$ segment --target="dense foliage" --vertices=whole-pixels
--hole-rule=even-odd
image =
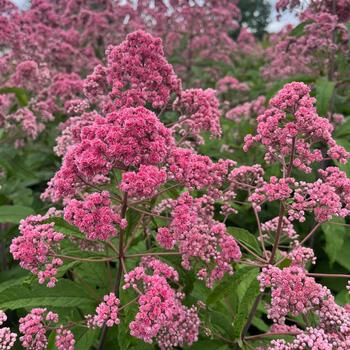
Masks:
[[[264,18],[253,19],[256,37],[245,25],[250,21],[237,2],[228,0],[192,1],[181,0],[159,1],[68,0],[33,0],[25,12],[6,0],[0,0],[0,231],[0,349],[56,350],[171,349],[350,350],[350,264],[348,231],[350,210],[350,109],[349,60],[350,0],[278,0],[276,12],[296,11],[301,23],[295,27],[288,25],[279,33],[263,35]],[[268,14],[269,9],[263,0],[255,11]]]

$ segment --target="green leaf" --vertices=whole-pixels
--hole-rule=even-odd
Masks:
[[[324,249],[328,256],[332,265],[336,261],[339,254],[342,249],[346,235],[346,231],[345,227],[340,224],[345,223],[344,219],[340,218],[335,218],[330,222],[322,224],[322,229],[325,235],[326,244]],[[334,222],[335,224],[330,223]]]
[[[80,232],[78,228],[66,222],[63,218],[57,217],[53,217],[49,219],[48,218],[47,222],[54,222],[54,227],[55,231],[60,232],[66,235],[74,236],[80,238],[85,238],[84,234]]]
[[[126,214],[126,220],[127,218],[128,225],[125,231],[127,237],[130,235],[137,226],[138,225],[141,218],[141,214],[140,213],[133,210],[128,210]]]
[[[78,327],[80,328],[75,328],[74,332],[75,338],[75,343],[74,350],[84,350],[91,349],[92,346],[97,338],[98,334],[98,330],[96,329],[88,329],[84,327]]]
[[[55,331],[51,331],[51,332],[48,338],[48,344],[46,348],[46,350],[57,350],[57,346],[56,348],[55,343],[56,332]]]
[[[228,278],[219,283],[211,292],[208,296],[206,302],[207,305],[213,304],[221,300],[225,297],[233,293],[233,290],[239,285],[246,275],[250,271],[255,268],[253,268],[248,266],[245,266],[235,272],[234,276]]]
[[[4,206],[0,206],[0,223],[12,223],[17,224],[21,221],[20,220],[25,218],[30,215],[34,214],[34,212],[32,208],[23,206],[15,205],[2,205]]]
[[[304,34],[304,30],[306,26],[307,25],[313,22],[312,20],[307,20],[299,24],[295,27],[289,32],[289,36],[298,37],[302,36]]]
[[[258,241],[256,237],[251,233],[247,230],[242,228],[236,227],[228,227],[227,229],[230,234],[235,237],[238,241],[243,243],[244,244],[249,248],[260,254],[261,252],[260,246]]]
[[[37,284],[32,287],[34,288],[28,288],[22,285],[11,285],[0,291],[0,309],[13,309],[39,307],[61,307],[65,308],[78,307],[93,307],[96,303],[92,297],[88,295],[84,288],[73,282],[72,281],[63,279],[57,282],[56,286],[53,288],[47,288],[46,286]]]
[[[249,314],[257,296],[259,295],[259,284],[256,278],[258,271],[253,271],[256,273],[250,275],[245,281],[242,291],[245,290],[240,299],[240,300],[236,317],[235,318],[233,328],[233,335],[234,339],[240,339],[241,334],[248,319]]]
[[[28,105],[28,101],[29,99],[27,91],[25,89],[18,87],[3,87],[5,88],[0,88],[0,94],[7,94],[11,93],[15,94],[18,101],[21,107],[27,106]]]
[[[228,350],[230,349],[228,345],[224,342],[219,340],[215,340],[205,339],[204,340],[200,340],[189,347],[184,347],[184,349],[195,350]]]
[[[327,78],[323,77],[318,79],[317,80],[315,84],[316,88],[316,98],[317,100],[316,105],[318,113],[322,116],[326,116],[329,109],[331,99],[334,91],[335,85],[334,81],[329,81]]]
[[[346,118],[345,122],[337,127],[335,133],[336,138],[340,137],[344,137],[350,135],[350,118]]]

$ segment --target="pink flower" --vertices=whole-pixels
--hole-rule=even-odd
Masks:
[[[209,131],[213,137],[220,137],[222,132],[220,124],[220,118],[221,114],[219,108],[219,102],[216,96],[216,91],[212,89],[208,89],[204,90],[200,89],[190,89],[182,91],[180,95],[174,104],[174,109],[180,111],[182,115],[180,118],[176,127],[180,127],[184,129],[183,133],[187,133],[197,135],[203,131]]]
[[[149,198],[155,195],[157,188],[166,182],[167,178],[165,170],[161,169],[151,165],[147,166],[142,164],[137,172],[127,172],[123,173],[120,188],[123,192],[127,192],[130,197],[139,198]]]
[[[264,268],[258,278],[262,292],[268,287],[271,287],[271,305],[268,310],[268,316],[275,322],[283,324],[286,316],[290,313],[294,316],[305,314],[311,309],[319,306],[328,295],[329,293],[321,285],[317,284],[313,278],[307,277],[304,269],[297,266],[288,267],[281,270],[278,268],[270,265],[268,268]]]
[[[86,316],[88,327],[96,327],[96,326],[101,328],[105,323],[107,327],[111,327],[120,323],[120,319],[118,317],[120,300],[116,297],[114,293],[107,294],[103,298],[103,302],[100,303],[96,309],[96,313],[94,316],[88,315]]]
[[[55,249],[59,249],[59,243],[64,238],[63,234],[55,231],[54,228],[54,223],[42,223],[45,221],[52,215],[50,211],[45,215],[32,215],[21,221],[19,226],[20,236],[13,239],[10,247],[10,251],[15,260],[20,260],[20,266],[38,276],[38,280],[41,285],[48,280],[47,287],[54,287],[57,280],[55,276],[57,273],[57,268],[63,264],[62,260],[58,258],[55,258],[53,253]]]
[[[74,146],[68,148],[63,160],[61,168],[50,181],[44,196],[54,201],[74,196],[77,191],[85,187],[87,183],[95,185],[109,181],[107,177],[111,168],[126,169],[131,166],[150,165],[158,165],[163,163],[167,158],[175,143],[170,131],[161,123],[154,113],[142,107],[136,108],[124,108],[109,114],[104,118],[96,116],[94,122],[87,126],[83,127],[79,136],[74,136],[77,140]],[[78,125],[82,125],[79,120]]]
[[[74,336],[74,334],[68,329],[63,328],[63,325],[56,330],[55,345],[56,346],[58,350],[74,350],[75,341]]]
[[[213,200],[209,197],[193,198],[187,193],[182,193],[179,198],[172,203],[172,221],[167,229],[163,228],[159,230],[157,235],[158,243],[165,248],[172,248],[176,245],[182,255],[182,264],[185,269],[191,269],[190,259],[202,261],[205,267],[198,273],[201,279],[206,279],[208,287],[211,287],[215,281],[223,278],[225,273],[233,274],[233,270],[231,263],[240,259],[241,253],[239,248],[234,238],[227,233],[225,225],[218,222],[213,219]]]
[[[224,93],[229,91],[230,90],[242,91],[246,91],[250,90],[248,84],[239,82],[235,77],[231,76],[225,76],[224,78],[220,79],[217,83],[217,89],[219,93]]]
[[[333,127],[329,121],[325,118],[318,116],[314,105],[315,99],[310,96],[310,88],[303,83],[295,82],[285,85],[270,101],[271,108],[267,109],[264,113],[258,116],[257,136],[246,135],[244,149],[246,151],[251,147],[254,142],[259,142],[263,144],[266,151],[264,159],[270,163],[277,161],[282,163],[288,156],[290,159],[292,150],[294,154],[293,165],[308,173],[312,171],[310,165],[314,162],[319,162],[323,159],[321,151],[317,149],[313,149],[313,145],[320,142],[328,146],[329,149],[327,153],[332,159],[338,160],[343,163],[350,157],[350,153],[336,143],[332,136]],[[287,118],[290,113],[292,115]]]
[[[235,162],[228,160],[221,160],[217,163],[213,163],[208,156],[199,155],[188,149],[178,148],[174,148],[168,160],[170,176],[174,178],[174,179],[190,188],[202,189],[206,187],[217,186],[221,186],[228,173],[229,167],[235,165]]]
[[[104,92],[105,88],[111,86],[111,91],[109,95],[116,108],[125,107],[132,107],[143,106],[147,103],[151,103],[154,108],[159,108],[165,105],[169,101],[171,93],[178,93],[181,87],[180,81],[176,76],[171,65],[165,60],[161,38],[155,38],[151,35],[140,30],[130,34],[127,37],[120,45],[114,47],[110,46],[107,50],[107,68],[97,67],[92,75],[88,77],[85,85],[85,89],[87,96],[95,96]]]
[[[3,350],[8,350],[12,348],[15,344],[17,338],[17,334],[12,332],[11,332],[10,328],[6,327],[2,327],[4,328],[0,328],[0,349]]]
[[[19,331],[23,334],[20,338],[21,343],[24,348],[30,350],[45,350],[48,344],[48,340],[46,335],[47,327],[50,325],[46,322],[56,323],[58,321],[58,317],[56,314],[52,321],[52,316],[48,318],[47,316],[48,314],[46,309],[42,308],[36,308],[31,310],[31,312],[24,317],[20,318],[19,323]]]
[[[178,281],[178,274],[174,269],[158,260],[150,258],[144,258],[141,265],[125,275],[125,282],[124,289],[131,287],[141,289],[143,294],[138,298],[139,308],[134,321],[131,322],[129,326],[132,336],[139,338],[148,343],[152,343],[152,339],[155,338],[159,346],[163,350],[179,346],[190,345],[198,339],[199,320],[196,307],[187,308],[181,304],[182,294],[174,291],[167,282],[167,279]]]
[[[250,120],[250,119],[254,120],[258,115],[262,114],[265,110],[265,104],[266,98],[263,96],[259,96],[257,99],[249,102],[246,102],[231,109],[226,113],[226,118],[232,120],[236,121],[238,123],[242,121],[243,120]]]
[[[82,232],[86,234],[87,239],[94,240],[98,239],[101,240],[106,240],[109,238],[117,235],[117,231],[114,225],[122,223],[119,215],[115,213],[111,206],[111,202],[109,192],[104,191],[100,193],[94,193],[86,195],[83,201],[73,199],[68,202],[64,210],[64,218],[70,223],[78,227]]]

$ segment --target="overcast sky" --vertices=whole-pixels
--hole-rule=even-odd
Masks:
[[[285,12],[278,22],[276,18],[275,4],[277,0],[270,0],[272,7],[271,23],[269,24],[268,29],[269,32],[274,32],[278,31],[285,25],[290,23],[291,24],[296,24],[298,23],[298,19],[293,15],[288,12]],[[28,0],[10,0],[15,3],[20,7],[22,8],[25,7],[29,3]]]
[[[280,30],[284,25],[289,24],[297,24],[299,21],[294,15],[288,12],[288,11],[283,14],[279,20],[276,19],[276,12],[275,8],[276,0],[270,0],[272,7],[271,23],[269,24],[268,29],[269,32],[276,32]]]

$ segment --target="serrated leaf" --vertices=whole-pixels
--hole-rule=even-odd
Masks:
[[[316,104],[317,110],[319,115],[324,116],[326,116],[329,109],[331,99],[334,91],[335,85],[334,81],[329,81],[327,78],[323,77],[318,79],[317,79],[315,84],[316,88],[316,97],[317,101]]]
[[[66,222],[63,218],[57,217],[53,217],[49,219],[48,218],[47,222],[53,222],[55,231],[60,232],[66,235],[74,236],[80,238],[85,238],[84,234],[80,232],[78,228]]]
[[[313,22],[312,20],[307,20],[303,22],[302,22],[295,27],[289,32],[289,36],[298,37],[302,36],[304,33],[305,27],[309,24]]]
[[[56,332],[55,331],[51,331],[51,332],[48,338],[48,344],[46,348],[46,350],[57,350],[57,346],[56,348],[55,343]]]
[[[338,138],[339,137],[344,137],[350,135],[350,118],[346,118],[345,122],[337,127],[335,132],[335,136]]]
[[[12,223],[17,224],[21,221],[20,220],[25,218],[30,215],[34,214],[34,212],[32,208],[23,206],[15,205],[2,205],[4,206],[0,206],[0,223]]]
[[[259,254],[261,253],[261,251],[258,240],[257,239],[254,235],[247,230],[242,228],[236,227],[229,227],[228,226],[227,231],[240,242],[241,242]]]
[[[219,283],[211,292],[208,297],[206,301],[207,306],[208,305],[213,304],[221,300],[225,297],[233,293],[233,289],[238,287],[236,286],[239,285],[246,274],[254,268],[247,266],[245,266],[235,272],[234,276],[228,278]]]
[[[28,288],[22,285],[13,285],[3,289],[0,293],[0,309],[13,309],[39,307],[62,307],[66,308],[75,307],[85,307],[94,306],[96,302],[90,295],[88,295],[84,288],[69,280],[64,279],[57,282],[56,286],[53,288],[48,288],[43,285],[36,284],[32,288]]]
[[[219,340],[203,339],[204,340],[200,340],[189,347],[184,347],[185,350],[211,350],[226,350],[230,349],[228,345],[224,342]]]
[[[247,284],[243,295],[241,296],[236,317],[235,318],[233,328],[233,335],[234,339],[240,339],[241,334],[248,319],[249,314],[257,296],[259,295],[259,284],[256,278],[257,273],[254,278]],[[255,275],[251,275],[252,278]]]
[[[339,224],[345,223],[344,219],[340,218],[335,218],[331,220],[336,224],[329,223],[331,222],[322,224],[322,229],[324,233],[326,243],[324,248],[332,264],[336,261],[339,254],[343,247],[344,242],[346,235],[346,231],[345,227]]]
[[[15,94],[20,106],[22,107],[27,106],[29,97],[27,92],[25,89],[18,87],[3,87],[5,88],[0,88],[0,94],[7,94],[11,93]]]
[[[94,329],[90,329],[81,327],[74,329],[75,341],[75,343],[74,350],[84,350],[91,349],[92,346],[97,338],[98,334],[98,330]]]
[[[127,228],[125,229],[126,237],[128,237],[138,225],[141,218],[141,214],[140,213],[133,210],[128,210],[126,214],[126,217],[128,224]]]

